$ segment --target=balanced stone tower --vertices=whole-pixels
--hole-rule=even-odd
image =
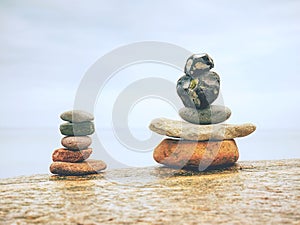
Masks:
[[[95,130],[93,121],[95,117],[89,113],[83,111],[77,110],[71,110],[73,111],[68,111],[61,114],[61,119],[67,122],[60,125],[60,132],[66,136],[62,138],[61,143],[64,147],[57,149],[53,152],[52,157],[53,162],[50,167],[50,171],[54,174],[63,175],[84,175],[97,173],[106,168],[106,164],[100,160],[87,160],[92,153],[92,148],[88,147],[92,144],[92,139],[88,135],[93,134]]]
[[[212,105],[219,95],[220,89],[220,79],[219,74],[210,70],[215,66],[212,58],[207,54],[194,54],[187,59],[184,71],[185,74],[177,81],[177,93],[181,99],[185,107],[179,110],[179,115],[184,121],[178,121],[162,118],[156,119],[152,121],[149,127],[152,131],[162,135],[166,135],[173,138],[163,140],[154,150],[154,158],[157,162],[168,166],[181,168],[186,167],[197,167],[202,170],[213,167],[220,166],[224,167],[234,164],[239,159],[239,152],[234,138],[247,136],[256,130],[255,125],[249,123],[240,125],[228,124],[223,124],[231,115],[231,111],[228,107],[220,105]]]
[[[216,72],[210,71],[214,66],[213,60],[206,54],[200,55],[193,55],[190,57],[188,59],[185,66],[185,75],[180,78],[177,83],[177,92],[181,99],[185,107],[179,111],[179,115],[185,120],[192,123],[197,124],[214,124],[222,122],[226,120],[230,117],[231,113],[230,109],[224,106],[218,105],[211,105],[217,98],[219,94],[220,90],[220,77]]]

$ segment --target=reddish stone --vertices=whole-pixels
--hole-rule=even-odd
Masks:
[[[92,149],[90,148],[78,151],[72,151],[67,149],[61,148],[56,150],[55,150],[52,155],[52,159],[55,163],[56,161],[67,162],[73,162],[71,163],[77,162],[81,162],[88,158],[91,154],[92,153]]]
[[[153,156],[156,162],[166,165],[174,167],[195,166],[206,169],[206,168],[216,166],[232,165],[238,160],[239,156],[238,147],[233,139],[229,140],[217,141],[191,141],[185,140],[165,139],[155,148]]]
[[[70,175],[70,176],[94,174],[98,173],[103,170],[106,169],[106,165],[103,161],[99,160],[89,160],[82,162],[78,163],[62,162],[53,162],[50,167],[50,169],[51,173],[61,175]]]

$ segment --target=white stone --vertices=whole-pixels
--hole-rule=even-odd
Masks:
[[[204,141],[211,140],[220,140],[231,139],[239,137],[243,137],[248,135],[252,133],[256,130],[256,126],[250,123],[243,124],[239,125],[231,124],[224,124],[204,125],[200,125],[192,124],[182,121],[172,120],[164,118],[159,118],[152,121],[149,127],[152,131],[157,133],[163,135],[176,138],[182,138],[188,140]]]

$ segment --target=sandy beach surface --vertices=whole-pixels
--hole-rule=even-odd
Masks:
[[[0,179],[0,224],[299,224],[300,218],[300,159],[291,159],[289,160],[261,161],[251,161],[241,162],[230,168],[204,172],[177,170],[161,167],[134,168],[109,170],[100,174],[83,177],[65,177],[45,175],[23,176],[14,178]]]

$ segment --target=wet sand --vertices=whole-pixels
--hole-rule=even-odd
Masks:
[[[104,172],[100,174],[83,177],[65,177],[46,175],[39,175],[0,179],[0,224],[152,224],[299,224],[300,218],[300,158],[290,160],[264,161],[250,161],[240,162],[229,169],[221,169],[205,172],[178,170],[162,167],[157,167],[118,169]]]

